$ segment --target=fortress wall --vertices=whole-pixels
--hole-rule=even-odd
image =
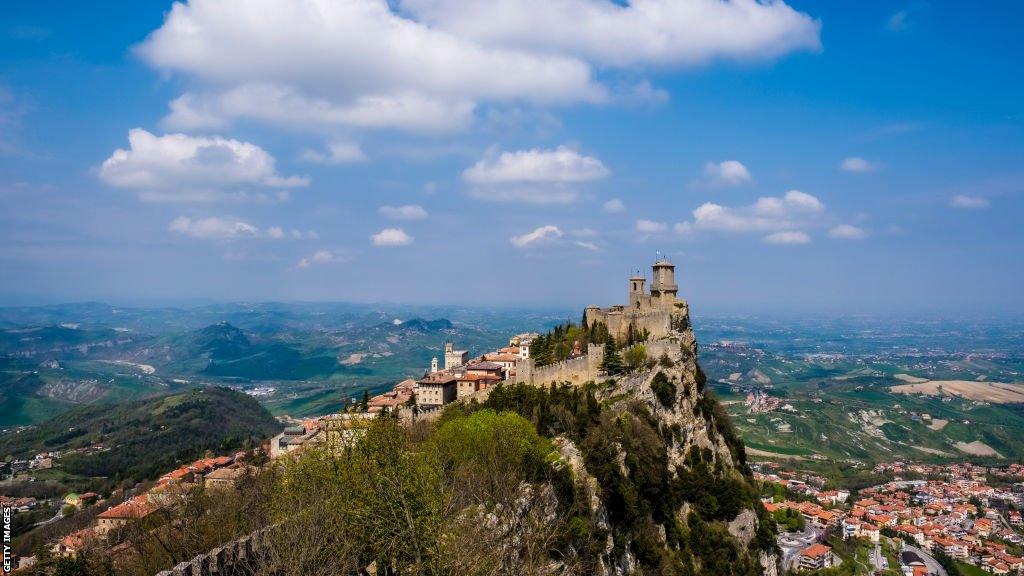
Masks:
[[[533,359],[528,359],[520,363],[517,367],[517,382],[526,383],[540,386],[555,383],[569,382],[574,385],[581,385],[589,381],[594,381],[598,379],[600,366],[603,359],[603,347],[591,344],[586,355],[540,367],[535,366]]]
[[[266,574],[276,572],[267,566],[270,532],[270,526],[230,542],[207,553],[199,555],[189,561],[182,562],[170,569],[159,572],[155,576],[247,576],[253,574]]]

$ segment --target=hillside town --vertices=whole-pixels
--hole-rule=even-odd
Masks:
[[[879,571],[891,567],[881,552],[880,542],[887,541],[896,545],[901,570],[908,576],[947,574],[938,558],[975,566],[991,574],[1024,574],[1024,523],[1020,510],[1024,508],[1024,466],[1014,464],[997,469],[966,463],[943,465],[896,462],[880,464],[873,470],[877,474],[891,474],[894,479],[883,484],[859,489],[854,500],[849,489],[824,489],[828,481],[820,475],[786,470],[776,463],[752,464],[755,480],[779,488],[763,499],[765,508],[777,518],[798,514],[804,529],[800,534],[781,533],[780,540],[790,567],[796,570],[815,570],[833,566],[839,559],[827,542],[861,540],[875,546],[870,558]]]

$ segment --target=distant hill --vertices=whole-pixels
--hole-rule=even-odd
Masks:
[[[208,355],[212,360],[233,359],[251,352],[252,344],[248,337],[238,328],[226,322],[222,322],[206,327],[196,332],[193,336],[191,355]]]
[[[257,401],[246,394],[222,387],[208,387],[115,405],[93,405],[74,408],[55,418],[25,431],[0,437],[0,456],[26,457],[39,452],[57,450],[64,452],[101,446],[103,450],[68,454],[57,461],[61,471],[77,476],[109,478],[112,482],[133,481],[154,478],[184,462],[200,457],[207,450],[223,453],[238,449],[274,434],[282,427]]]
[[[427,320],[420,318],[414,318],[398,323],[393,322],[380,325],[380,327],[393,331],[407,331],[409,330],[421,332],[436,332],[442,330],[449,330],[453,328],[452,322],[444,318],[432,320]]]

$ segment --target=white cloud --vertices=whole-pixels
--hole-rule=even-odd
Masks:
[[[185,76],[192,90],[173,101],[165,124],[176,129],[222,128],[237,118],[249,118],[327,134],[338,127],[385,128],[427,131],[461,129],[470,123],[478,106],[546,105],[608,101],[614,92],[595,79],[595,70],[630,70],[638,66],[670,67],[698,65],[714,60],[771,60],[795,51],[820,49],[819,22],[779,1],[647,0],[623,6],[603,0],[403,0],[351,0],[332,2],[300,0],[190,0],[174,3],[162,26],[135,49],[139,56],[156,69]],[[641,80],[625,98],[664,99],[668,95]]]
[[[388,218],[396,220],[421,220],[428,217],[428,213],[423,207],[416,205],[412,205],[392,206],[387,205],[379,207],[378,211],[379,213]]]
[[[371,236],[372,243],[376,246],[403,246],[412,244],[415,239],[400,228],[386,228]]]
[[[462,173],[463,180],[472,185],[469,191],[470,195],[484,200],[545,204],[574,202],[578,196],[576,185],[606,178],[611,172],[598,158],[583,155],[565,146],[560,146],[553,150],[534,149],[497,153],[493,151]]]
[[[847,157],[842,160],[840,164],[840,169],[847,172],[858,173],[866,173],[874,171],[878,169],[878,165],[859,157]]]
[[[990,207],[990,201],[984,197],[967,195],[954,195],[950,201],[950,206],[959,209],[985,209]]]
[[[704,203],[693,211],[693,222],[680,222],[673,228],[677,233],[684,234],[699,231],[715,231],[740,233],[777,231],[805,227],[815,222],[825,208],[823,203],[813,195],[792,189],[781,197],[761,197],[752,205],[733,208],[710,202]]]
[[[316,238],[317,234],[312,231],[303,232],[292,229],[289,236],[281,226],[271,226],[262,231],[258,226],[239,219],[218,217],[194,218],[182,216],[172,220],[168,227],[170,231],[190,237],[200,239],[226,239],[259,238],[274,240],[280,240],[288,238],[299,240]]]
[[[138,191],[141,199],[155,201],[211,201],[236,195],[239,187],[254,187],[284,189],[309,185],[308,177],[282,177],[276,171],[274,158],[260,147],[247,142],[217,137],[194,137],[183,134],[171,134],[157,136],[145,130],[136,128],[129,131],[129,149],[117,149],[99,168],[99,178],[109,185]]]
[[[665,223],[644,219],[636,220],[635,227],[636,231],[643,234],[656,234],[664,232],[668,229]]]
[[[518,248],[523,248],[551,241],[562,237],[563,233],[559,228],[553,225],[546,225],[537,228],[530,232],[510,238],[511,244]]]
[[[400,5],[438,28],[491,45],[538,50],[574,55],[603,66],[626,67],[641,65],[675,66],[700,64],[716,59],[769,60],[794,51],[820,49],[820,23],[779,1],[763,2],[748,0],[649,0],[620,3],[601,0],[404,0]]]
[[[857,240],[865,238],[867,236],[867,232],[862,228],[847,224],[842,224],[834,227],[829,230],[828,235],[831,238],[849,240]]]
[[[195,219],[182,216],[175,219],[169,224],[169,230],[189,237],[201,239],[228,239],[257,237],[260,233],[258,227],[243,221],[214,217]]]
[[[172,124],[215,125],[241,116],[314,128],[326,126],[393,127],[421,130],[449,129],[465,123],[479,101],[557,103],[605,100],[605,89],[594,81],[587,62],[555,53],[490,47],[402,16],[383,0],[350,0],[342,2],[311,2],[296,0],[194,0],[174,4],[163,25],[135,50],[145,61],[156,68],[196,78],[208,90],[186,94],[175,102],[169,120]],[[278,108],[283,101],[304,106]]]
[[[577,183],[602,179],[608,176],[609,171],[599,159],[583,155],[565,146],[560,146],[554,150],[531,149],[513,152],[504,152],[496,157],[484,158],[463,172],[463,179],[473,184],[495,184],[528,182],[533,183]]]
[[[807,244],[811,242],[810,236],[806,233],[801,231],[780,231],[768,235],[763,238],[764,242],[772,244],[788,245]]]
[[[315,231],[309,230],[304,232],[296,229],[291,229],[290,234],[291,238],[298,240],[307,239],[318,239],[319,235]]]
[[[741,162],[734,160],[727,160],[719,163],[709,162],[705,164],[704,172],[708,183],[717,186],[733,186],[748,183],[753,179],[749,171]]]
[[[365,162],[369,159],[357,142],[343,141],[336,141],[328,144],[326,152],[305,149],[300,155],[300,159],[309,162],[321,164],[345,164]]]
[[[295,267],[299,269],[305,269],[315,264],[324,264],[348,261],[348,257],[347,253],[340,251],[333,251],[321,249],[308,256],[302,258],[297,262]]]
[[[625,205],[621,200],[617,199],[612,199],[607,201],[603,205],[603,210],[607,213],[620,213],[625,211]]]
[[[575,241],[575,244],[580,247],[590,251],[600,251],[600,247],[596,245],[596,244],[592,242],[580,241]]]

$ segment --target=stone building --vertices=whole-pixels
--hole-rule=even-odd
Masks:
[[[461,366],[467,362],[468,356],[468,351],[464,350],[455,350],[452,342],[449,341],[445,343],[445,355],[444,370],[448,371]]]
[[[651,338],[665,337],[672,329],[681,330],[686,328],[688,313],[687,301],[677,298],[678,288],[674,274],[675,267],[668,259],[661,258],[652,265],[652,281],[649,293],[646,288],[646,278],[638,272],[628,280],[628,304],[602,308],[592,305],[585,308],[584,321],[589,326],[597,322],[605,324],[610,334],[620,341],[624,341],[632,328],[633,333],[639,337],[645,333]]]
[[[428,376],[418,381],[415,394],[416,404],[420,409],[431,409],[440,407],[454,401],[457,395],[458,378],[454,374],[439,372]]]

